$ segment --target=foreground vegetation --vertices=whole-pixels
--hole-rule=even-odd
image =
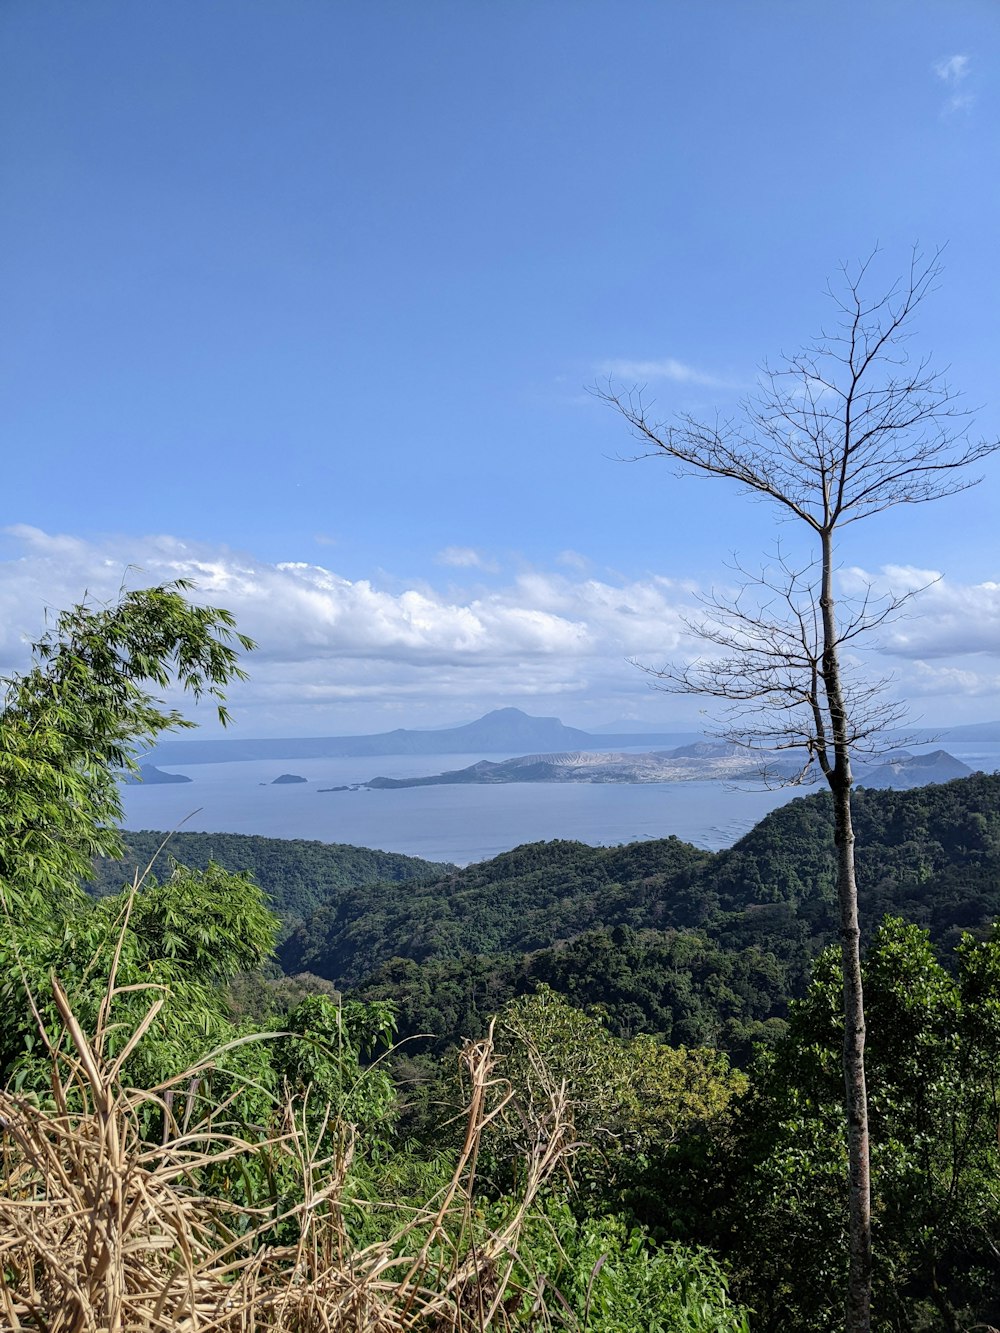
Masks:
[[[349,1328],[832,1329],[840,1326],[843,1273],[843,1178],[836,957],[822,952],[802,999],[790,1001],[787,1024],[738,1072],[721,1051],[618,1032],[600,1006],[576,1007],[544,984],[506,1002],[484,1037],[437,1056],[391,1049],[392,1005],[343,999],[310,978],[264,983],[271,1011],[237,1012],[232,998],[267,961],[279,924],[251,879],[210,865],[101,899],[68,899],[46,924],[7,920],[2,954],[5,1200],[0,1207],[4,1306],[11,1328],[111,1327],[108,1302],[126,1301],[131,1327],[174,1328],[183,1315],[197,1328]],[[889,917],[869,945],[864,981],[871,1011],[870,1086],[876,1135],[879,1329],[957,1329],[995,1320],[1000,1294],[994,1242],[999,1232],[996,1068],[1000,1067],[1000,939],[965,937],[943,967],[923,929]]]
[[[0,1309],[5,1326],[39,1331],[246,1330],[560,1329],[598,1333],[772,1333],[840,1327],[847,1260],[839,976],[832,938],[830,807],[821,797],[793,802],[717,857],[676,841],[598,850],[567,842],[527,847],[461,872],[354,849],[217,837],[172,846],[201,865],[155,861],[156,836],[132,837],[135,871],[126,876],[114,767],[130,763],[131,745],[177,723],[145,690],[176,672],[191,690],[218,694],[237,669],[222,613],[193,609],[173,588],[150,590],[106,612],[77,607],[40,646],[34,672],[9,682],[0,724],[0,1170]],[[890,1332],[984,1328],[1000,1323],[1000,1093],[1000,940],[991,923],[1000,910],[1000,778],[978,777],[922,791],[861,793],[857,806],[869,916],[882,919],[865,942],[875,1227],[875,1327]]]
[[[87,895],[93,857],[121,858],[119,774],[136,768],[138,749],[184,721],[149,692],[174,682],[223,706],[225,685],[240,674],[229,615],[189,604],[182,584],[128,593],[112,608],[74,607],[36,645],[32,670],[7,680],[0,720],[0,1124],[0,1307],[8,1327],[51,1330],[296,1329],[634,1328],[746,1329],[717,1261],[697,1247],[656,1244],[623,1209],[578,1205],[572,1167],[579,1157],[593,1199],[619,1184],[603,1166],[605,1141],[643,1150],[669,1128],[720,1119],[737,1089],[710,1058],[649,1046],[622,1054],[613,1037],[595,1039],[600,1065],[616,1081],[592,1111],[586,1085],[555,1072],[531,1021],[509,1010],[484,1040],[464,1045],[456,1071],[440,1079],[441,1103],[406,1108],[383,1051],[392,1030],[392,1006],[341,1001],[320,978],[269,986],[266,974],[281,923],[252,879],[209,860],[202,869],[143,870],[123,892]],[[379,857],[357,853],[339,883],[365,883]]]
[[[600,1202],[621,1193],[626,1158],[687,1127],[717,1122],[743,1085],[711,1054],[677,1052],[653,1042],[620,1044],[589,1018],[545,994],[507,1009],[484,1040],[466,1043],[422,1112],[427,1132],[414,1138],[400,1131],[401,1090],[372,1052],[391,1032],[390,1010],[309,994],[269,1026],[226,1016],[226,984],[242,969],[266,961],[277,924],[254,883],[213,866],[84,905],[46,932],[8,919],[3,961],[9,976],[1,1054],[9,1091],[1,1098],[5,1178],[0,1210],[0,1307],[12,1329],[273,1329],[686,1328],[737,1332],[748,1327],[717,1262],[696,1246],[656,1245],[625,1209]],[[559,1063],[571,1034],[580,1061],[572,1072]]]

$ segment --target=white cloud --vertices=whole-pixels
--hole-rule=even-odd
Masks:
[[[962,54],[956,54],[936,62],[934,66],[934,71],[938,78],[949,84],[959,83],[967,77],[969,71],[970,59],[968,55]]]
[[[943,580],[920,595],[912,614],[901,619],[886,637],[886,648],[902,656],[917,658],[941,657],[981,653],[1000,654],[1000,583],[989,582],[973,585],[959,585]]]
[[[600,376],[635,382],[647,382],[653,380],[667,380],[675,383],[717,388],[734,388],[741,387],[720,376],[700,370],[674,358],[667,357],[659,360],[635,360],[623,359],[606,361],[599,368]]]
[[[971,109],[976,97],[964,87],[970,72],[970,57],[965,54],[955,54],[935,62],[933,69],[936,76],[952,92],[946,100],[943,109],[946,114]]]
[[[918,660],[913,663],[908,676],[908,692],[912,697],[941,696],[948,698],[961,697],[983,698],[1000,694],[1000,671],[983,671],[953,666],[943,666]]]
[[[854,596],[862,595],[870,589],[877,595],[912,595],[929,588],[942,579],[940,571],[925,569],[914,566],[886,565],[874,573],[857,566],[846,567],[839,573],[839,588],[845,595]]]
[[[683,618],[699,612],[692,584],[654,573],[638,578],[595,573],[582,556],[561,560],[561,570],[527,569],[499,586],[465,591],[386,578],[347,579],[329,567],[305,561],[268,562],[250,554],[165,536],[87,540],[23,526],[7,529],[0,565],[0,674],[25,665],[28,641],[41,631],[44,607],[67,608],[88,592],[94,600],[115,600],[124,578],[133,588],[180,577],[194,579],[199,600],[227,607],[261,647],[249,660],[250,682],[231,691],[231,704],[243,734],[317,734],[452,722],[506,703],[595,723],[636,712],[695,719],[698,705],[649,695],[650,680],[628,664],[630,658],[653,667],[703,656],[706,645],[691,637]],[[881,643],[863,654],[876,675],[896,671],[900,697],[934,698],[934,719],[955,721],[965,698],[977,700],[975,715],[1000,713],[997,703],[982,702],[1000,691],[1000,582],[958,583],[941,578],[912,601],[908,614],[882,629]],[[889,565],[873,573],[854,566],[841,572],[841,592],[904,592],[923,587],[939,576],[934,570]]]
[[[572,549],[568,549],[559,553],[556,559],[557,563],[580,573],[589,572],[593,563],[584,555]]]
[[[267,562],[249,554],[164,536],[88,541],[20,526],[6,531],[16,554],[0,566],[0,672],[25,665],[27,640],[38,635],[44,606],[60,608],[78,602],[85,591],[97,602],[115,599],[128,566],[130,587],[183,577],[195,580],[198,600],[227,607],[260,647],[248,663],[252,682],[232,691],[233,710],[308,711],[346,702],[393,707],[406,701],[411,712],[436,700],[452,714],[463,699],[475,707],[548,696],[578,695],[608,698],[645,691],[645,681],[625,659],[660,662],[687,640],[680,613],[690,598],[668,579],[612,580],[530,571],[504,586],[460,595],[425,585],[388,589],[375,579],[350,580],[321,565],[301,561]],[[304,724],[315,730],[331,725],[316,717]]]
[[[470,547],[449,546],[438,552],[436,559],[439,564],[459,568],[474,568],[491,573],[498,573],[501,567],[497,561]]]
[[[888,565],[873,573],[854,567],[843,571],[841,577],[842,590],[856,596],[869,587],[876,596],[891,594],[915,594],[898,618],[884,628],[880,636],[884,650],[890,654],[912,660],[962,657],[973,654],[1000,654],[1000,582],[988,580],[978,583],[962,584],[943,576],[937,571],[911,566]]]

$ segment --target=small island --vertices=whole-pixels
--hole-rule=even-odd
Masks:
[[[126,785],[152,785],[182,783],[188,783],[193,780],[189,776],[163,771],[152,765],[144,764],[140,766],[138,774],[129,774],[125,779]]]
[[[305,783],[309,780],[304,777],[299,775],[285,773],[274,779],[270,785],[284,785]]]

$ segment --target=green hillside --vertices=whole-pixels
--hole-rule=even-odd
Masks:
[[[154,875],[160,879],[169,873],[172,860],[194,869],[205,869],[212,860],[231,872],[249,872],[267,893],[276,912],[287,923],[296,921],[347,892],[376,883],[404,883],[441,876],[455,869],[449,865],[351,845],[222,833],[129,831],[123,834],[127,855],[121,860],[98,859],[94,864],[93,887],[98,896],[116,892],[152,862]]]
[[[200,870],[214,860],[230,871],[248,871],[264,889],[286,925],[278,959],[287,974],[314,973],[363,998],[392,1000],[399,1006],[401,1035],[432,1034],[415,1048],[440,1047],[460,1036],[479,1034],[500,1005],[545,983],[580,1006],[605,1010],[611,1029],[622,1036],[651,1031],[670,1042],[719,1044],[741,1060],[785,1018],[789,999],[802,993],[815,955],[836,938],[832,820],[828,795],[819,793],[793,801],[770,814],[733,847],[712,855],[673,838],[607,848],[566,841],[530,844],[464,869],[347,845],[226,834],[176,833],[159,852],[165,834],[147,831],[126,833],[127,858],[96,863],[94,887],[100,895],[117,890],[154,857],[157,877],[169,872],[170,858]],[[859,881],[866,939],[888,912],[927,927],[934,943],[947,951],[966,929],[983,936],[1000,910],[1000,776],[982,775],[910,791],[860,790],[856,793]]]
[[[536,843],[437,879],[360,889],[321,906],[285,940],[279,956],[286,972],[312,971],[366,998],[394,999],[400,1007],[402,1034],[432,1033],[439,1043],[480,1032],[501,1003],[544,982],[583,1007],[601,1006],[617,1033],[654,1032],[669,1041],[718,1043],[742,1059],[804,989],[814,956],[836,938],[832,820],[828,795],[819,792],[775,810],[732,848],[710,855],[672,838],[603,849],[572,842]],[[888,912],[928,928],[933,942],[947,951],[966,929],[983,937],[1000,911],[1000,776],[978,776],[905,792],[859,791],[856,799],[862,918],[867,940]]]
[[[564,941],[598,926],[657,924],[671,895],[684,892],[711,855],[672,838],[603,849],[569,841],[529,844],[489,860],[418,885],[379,886],[377,894],[364,890],[320,907],[284,945],[280,960],[287,971],[309,970],[344,984],[354,984],[382,963],[396,956],[416,960],[455,958],[470,953],[525,953]]]

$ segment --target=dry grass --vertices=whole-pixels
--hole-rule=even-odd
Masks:
[[[122,1066],[164,1001],[157,997],[123,1051],[113,1060],[104,1055],[104,1032],[83,1033],[60,984],[52,981],[63,1030],[58,1036],[45,1033],[51,1065],[51,1100],[0,1093],[3,1189],[0,1205],[0,1323],[10,1329],[51,1333],[348,1333],[502,1329],[511,1325],[513,1307],[524,1306],[513,1280],[522,1228],[540,1189],[569,1152],[568,1120],[560,1089],[530,1124],[523,1187],[504,1224],[490,1231],[474,1215],[477,1155],[485,1127],[509,1111],[510,1089],[495,1073],[492,1038],[467,1045],[462,1056],[471,1090],[463,1145],[447,1188],[399,1219],[388,1241],[353,1247],[340,1209],[355,1142],[346,1125],[335,1157],[319,1161],[307,1130],[304,1108],[288,1106],[281,1131],[266,1144],[250,1143],[221,1130],[217,1116],[191,1125],[192,1093],[207,1067],[192,1069],[154,1090],[131,1090],[122,1081]],[[199,1189],[199,1171],[210,1161],[247,1158],[262,1151],[286,1155],[301,1182],[300,1202],[277,1218],[272,1210],[249,1216]],[[162,1142],[143,1141],[139,1125],[149,1120],[150,1101],[162,1112]],[[106,1024],[117,992],[112,977],[100,1021]],[[294,1244],[278,1243],[290,1230],[298,1235]]]

